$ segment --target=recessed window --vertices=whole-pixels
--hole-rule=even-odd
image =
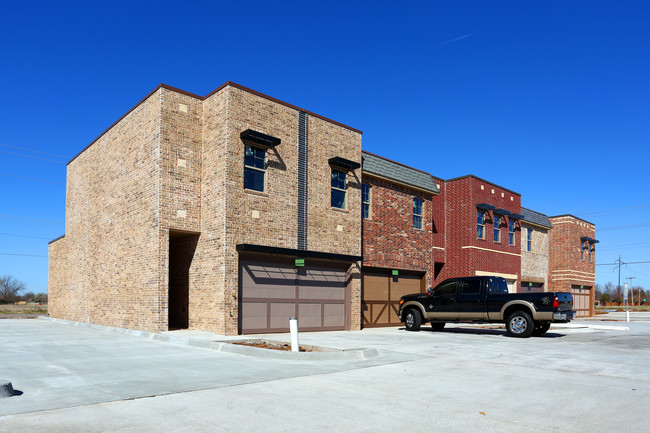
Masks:
[[[413,198],[413,228],[418,229],[422,229],[423,225],[423,203],[422,199],[418,198]]]
[[[531,250],[532,252],[532,229],[528,228],[527,231],[527,239],[526,250],[530,252]]]
[[[581,260],[584,260],[584,244],[581,240],[580,245],[580,250]]]
[[[244,188],[250,190],[264,192],[265,188],[266,160],[266,150],[248,145],[247,144],[245,149],[244,172]]]
[[[496,215],[494,217],[494,242],[500,242],[500,228],[501,220],[500,216]]]
[[[590,243],[588,243],[588,257],[590,263],[592,260],[592,244]]]
[[[515,245],[515,225],[514,220],[509,220],[509,245]]]
[[[477,238],[480,239],[485,239],[485,212],[478,209],[477,214]]]
[[[366,184],[362,184],[362,218],[365,219],[370,219],[370,186]]]
[[[331,206],[335,208],[342,209],[346,209],[346,194],[347,190],[346,173],[342,171],[332,170],[331,181]]]

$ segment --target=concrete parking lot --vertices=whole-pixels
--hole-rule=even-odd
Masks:
[[[42,320],[0,320],[0,379],[10,380],[18,395],[0,400],[0,431],[61,432],[79,431],[92,432],[339,431],[420,431],[461,432],[486,431],[645,432],[649,429],[650,381],[650,321],[573,321],[570,327],[554,327],[543,337],[524,339],[507,338],[504,329],[494,326],[451,326],[440,333],[426,330],[414,333],[398,328],[369,329],[357,332],[301,333],[301,343],[340,349],[374,349],[357,358],[309,360],[280,359],[252,353],[244,355],[197,347],[229,338],[204,332],[184,331],[163,334],[169,341],[158,341],[146,335],[133,335]],[[289,335],[263,336],[268,340],[289,341]]]

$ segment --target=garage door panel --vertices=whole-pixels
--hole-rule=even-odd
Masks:
[[[369,274],[367,275],[363,274],[363,292],[364,300],[373,301],[383,301],[388,299],[389,285],[389,281],[386,275],[375,275]]]
[[[299,298],[302,300],[312,300],[316,299],[329,300],[338,300],[345,301],[345,292],[344,288],[340,287],[303,287],[301,281],[301,285],[299,288]]]
[[[396,312],[399,306],[399,297],[409,294],[422,292],[422,282],[424,275],[405,274],[394,276],[390,269],[383,272],[374,270],[370,272],[366,271],[362,272],[363,288],[362,314],[364,327],[398,326],[400,322]]]
[[[292,303],[270,303],[270,327],[275,329],[276,328],[288,328],[289,324],[289,320],[291,317],[295,317],[296,313],[295,308],[295,303],[291,302]]]
[[[345,327],[345,308],[344,304],[337,303],[339,304],[324,304],[323,308],[324,310],[324,327]]]
[[[267,327],[267,303],[258,303],[244,302],[242,305],[242,329],[261,329]]]
[[[272,258],[268,263],[263,260],[244,260],[240,261],[241,277],[241,324],[243,333],[278,332],[287,332],[289,327],[289,317],[298,316],[300,329],[318,330],[322,328],[333,329],[346,329],[346,304],[347,266],[317,266],[295,267],[292,260]]]
[[[242,285],[244,293],[246,297],[257,298],[295,298],[295,293],[296,275],[295,269],[285,266],[252,263],[243,265],[242,280]]]
[[[301,303],[299,306],[298,323],[299,327],[304,328],[309,328],[322,327],[322,306],[320,303],[314,304]]]
[[[413,277],[407,277],[402,276],[398,277],[393,277],[391,286],[390,295],[390,300],[394,301],[398,301],[403,296],[409,294],[417,293],[421,292],[421,278]]]

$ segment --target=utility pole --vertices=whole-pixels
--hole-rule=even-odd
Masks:
[[[635,277],[628,277],[626,278],[630,280],[630,288],[632,296],[632,305],[634,308],[634,292],[632,284],[632,279],[637,278]]]

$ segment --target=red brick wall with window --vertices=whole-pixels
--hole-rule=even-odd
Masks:
[[[580,256],[581,237],[595,238],[595,225],[570,215],[565,215],[548,218],[554,228],[548,232],[550,236],[549,249],[549,291],[570,291],[572,284],[593,288],[595,281],[595,253],[593,253],[590,262],[588,249],[584,249],[584,259]],[[584,243],[584,247],[588,247],[588,243]]]
[[[370,186],[370,219],[363,219],[363,265],[367,267],[376,267],[407,270],[428,271],[432,270],[432,195],[403,186],[369,176],[364,174],[363,183]],[[413,201],[416,197],[423,200],[423,214],[422,229],[413,228]],[[431,272],[427,273],[427,285],[431,284]]]
[[[494,213],[490,211],[485,213],[485,239],[477,239],[477,204],[484,203],[519,214],[521,207],[521,195],[473,176],[466,176],[445,182],[441,186],[441,194],[433,200],[444,204],[444,206],[434,204],[434,208],[444,207],[444,223],[438,225],[438,234],[434,234],[436,246],[441,243],[440,238],[444,237],[444,266],[434,282],[436,284],[447,278],[474,275],[479,271],[516,275],[519,284],[521,273],[521,260],[520,255],[521,229],[519,221],[515,221],[515,237],[513,245],[509,245],[508,216],[501,216],[501,238],[499,243],[493,240],[493,223]]]

